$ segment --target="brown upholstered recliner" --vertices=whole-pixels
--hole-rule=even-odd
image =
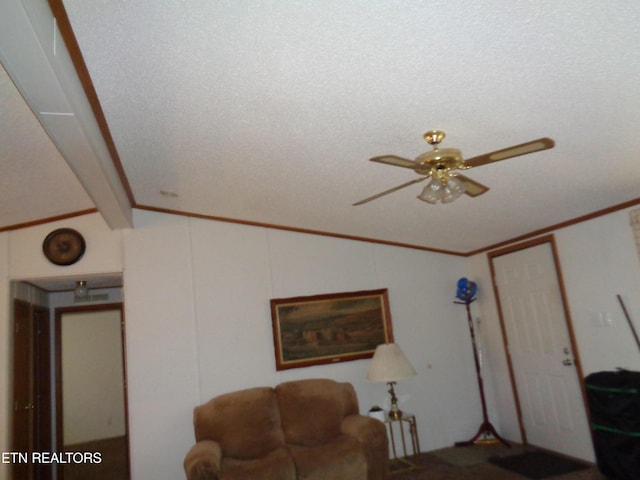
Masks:
[[[332,479],[359,480],[380,480],[388,478],[388,451],[386,430],[382,422],[359,414],[358,401],[353,385],[326,379],[311,379],[283,383],[274,388],[258,387],[221,395],[194,409],[194,424],[196,443],[185,456],[184,467],[188,480],[236,480],[240,479],[265,480],[325,480]]]

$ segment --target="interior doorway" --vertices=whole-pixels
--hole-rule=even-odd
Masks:
[[[56,343],[60,337],[56,334],[55,315],[57,310],[71,309],[86,310],[116,310],[120,354],[117,368],[121,379],[120,394],[126,399],[126,383],[125,350],[123,318],[124,305],[122,275],[117,273],[74,277],[59,277],[12,280],[10,284],[12,373],[11,378],[11,450],[24,456],[24,461],[13,462],[10,469],[12,480],[62,480],[65,473],[60,467],[61,462],[31,462],[32,452],[63,453],[63,439],[58,437],[58,421],[62,419],[64,402],[57,401],[65,381],[58,380],[62,371],[56,368]],[[78,464],[82,469],[75,478],[71,473],[66,479],[84,478],[118,480],[130,479],[129,466],[128,422],[125,399],[123,400],[125,437],[123,442],[119,437],[116,448],[98,443],[85,452],[100,454],[100,458],[109,458],[116,452],[123,468],[111,469],[108,462],[94,463],[83,462]],[[115,414],[104,422],[115,424],[118,420]],[[77,287],[81,280],[86,287],[82,293]],[[99,376],[107,374],[101,371]]]
[[[579,355],[565,296],[553,235],[542,238],[489,253],[490,264],[508,364],[523,442],[586,460],[594,460]]]
[[[56,443],[61,451],[95,455],[89,462],[61,464],[58,470],[58,480],[78,480],[86,478],[97,480],[125,480],[129,478],[128,433],[126,378],[126,368],[124,351],[125,339],[123,311],[121,303],[55,308],[56,413]],[[95,454],[100,456],[96,463]]]
[[[13,363],[14,367],[13,382],[13,413],[12,448],[14,452],[52,451],[51,419],[52,415],[52,394],[50,368],[50,325],[48,309],[16,298],[13,303],[14,326],[13,331]],[[24,462],[13,464],[12,475],[14,480],[32,479],[37,480],[50,480],[54,474],[51,465]]]

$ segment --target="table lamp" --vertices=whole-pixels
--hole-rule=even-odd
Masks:
[[[371,381],[380,382],[386,382],[389,386],[389,393],[391,397],[391,408],[389,412],[389,418],[396,419],[402,418],[402,413],[398,406],[394,388],[396,382],[410,377],[417,374],[398,345],[394,343],[379,344],[374,353],[366,378]]]

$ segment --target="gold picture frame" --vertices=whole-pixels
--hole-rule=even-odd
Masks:
[[[275,299],[270,300],[275,353],[276,369],[281,370],[324,364],[329,364],[372,357],[377,345],[393,342],[393,335],[387,288],[374,290],[336,293]]]

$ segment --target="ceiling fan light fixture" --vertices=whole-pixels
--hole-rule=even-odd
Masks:
[[[552,139],[546,137],[501,149],[496,151],[469,158],[464,160],[459,149],[452,148],[439,148],[439,144],[445,138],[445,132],[438,130],[430,130],[424,134],[425,140],[433,147],[432,151],[426,152],[412,160],[394,155],[385,155],[373,157],[370,161],[413,170],[420,177],[366,198],[353,204],[360,205],[387,195],[424,180],[431,178],[430,182],[416,198],[429,203],[434,204],[440,201],[444,203],[452,203],[464,193],[471,197],[476,197],[487,192],[490,188],[465,176],[454,172],[484,165],[514,157],[553,148],[555,143]]]
[[[435,204],[442,198],[443,190],[443,185],[441,179],[436,177],[433,177],[429,184],[424,188],[421,194],[417,196],[417,198],[428,203]]]
[[[462,181],[454,176],[448,177],[448,179],[442,193],[442,203],[451,203],[462,195],[466,190],[466,183]]]
[[[446,203],[451,203],[462,195],[466,190],[466,183],[455,176],[445,175],[434,175],[429,183],[417,197],[419,199],[431,204],[435,204],[439,202]]]

